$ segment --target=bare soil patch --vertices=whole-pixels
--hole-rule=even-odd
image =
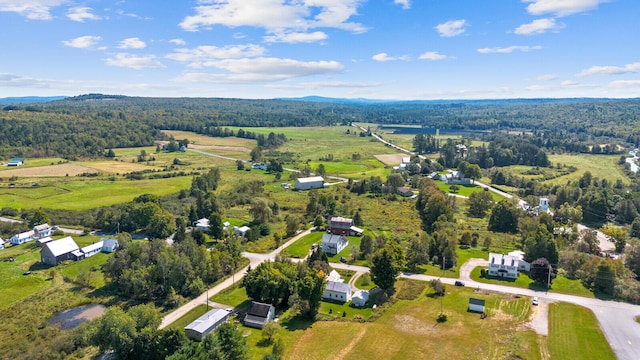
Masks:
[[[54,326],[59,326],[63,330],[71,329],[76,327],[82,323],[93,319],[103,315],[106,309],[105,305],[97,304],[86,305],[80,306],[63,311],[53,315],[49,320],[48,324]]]
[[[204,145],[190,144],[189,147],[190,148],[202,150],[209,149],[216,150],[237,151],[241,152],[250,153],[251,149],[245,147],[233,146],[211,145]]]
[[[374,155],[376,158],[382,162],[387,165],[394,165],[396,166],[402,163],[402,158],[404,157],[408,157],[411,155],[407,154],[400,153],[396,154],[386,154]]]
[[[107,173],[121,173],[119,174],[134,172],[136,171],[161,169],[159,167],[155,167],[133,162],[127,161],[101,161],[86,163],[84,165],[95,170]]]
[[[2,177],[51,177],[68,176],[74,176],[85,173],[94,174],[99,172],[95,169],[73,163],[66,163],[64,164],[59,164],[46,166],[18,168],[4,171],[1,172]]]

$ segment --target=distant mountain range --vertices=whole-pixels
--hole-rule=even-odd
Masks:
[[[46,97],[30,96],[25,97],[12,97],[0,98],[0,105],[24,104],[38,103],[54,101],[64,99],[68,97],[64,96],[56,96]]]
[[[308,97],[288,98],[278,98],[278,100],[300,101],[326,103],[333,103],[355,105],[388,104],[413,104],[436,105],[457,104],[480,105],[499,105],[503,106],[508,105],[545,104],[555,103],[556,104],[563,104],[593,102],[620,100],[631,100],[629,99],[595,98],[532,98],[496,99],[482,99],[478,100],[468,99],[448,100],[444,99],[440,100],[381,100],[358,98],[335,98],[316,96],[306,96]]]
[[[594,98],[526,98],[502,99],[483,99],[479,100],[467,99],[448,100],[444,99],[440,100],[388,100],[357,98],[336,98],[317,96],[307,96],[305,97],[281,98],[272,99],[279,100],[338,104],[349,105],[374,105],[395,104],[440,105],[456,104],[477,105],[509,106],[520,105],[549,104],[563,104],[580,103],[622,100],[640,100],[640,98],[630,99]],[[86,94],[73,97],[60,96],[42,97],[35,96],[19,97],[12,97],[0,98],[0,106],[10,105],[40,103],[48,102],[66,99],[71,100],[105,100],[125,99],[131,97],[120,95],[92,94]]]

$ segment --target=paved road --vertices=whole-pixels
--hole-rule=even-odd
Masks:
[[[298,234],[279,247],[275,250],[268,254],[264,254],[242,253],[251,260],[248,266],[244,267],[228,278],[208,290],[196,298],[165,316],[162,321],[159,328],[162,329],[166,327],[183,316],[188,312],[200,305],[206,303],[207,299],[215,295],[226,288],[233,286],[237,282],[239,282],[246,273],[249,267],[254,268],[265,260],[273,260],[278,253],[302,237],[308,235],[314,229],[309,229]],[[224,308],[229,306],[217,304],[216,307]],[[209,302],[210,306],[213,302]]]
[[[631,304],[557,293],[550,293],[508,286],[480,283],[470,280],[469,272],[481,261],[475,258],[469,264],[463,264],[460,271],[460,278],[464,280],[467,287],[481,289],[503,293],[522,295],[532,297],[537,296],[543,303],[557,302],[561,301],[578,305],[588,308],[593,311],[608,341],[619,360],[635,360],[640,359],[640,325],[633,318],[640,315],[640,306]],[[458,279],[447,278],[418,274],[401,274],[400,278],[405,278],[424,281],[439,279],[444,283],[451,285]],[[335,268],[352,270],[360,272],[367,272],[368,268],[360,266],[336,263],[330,265]],[[483,265],[487,260],[481,260]]]

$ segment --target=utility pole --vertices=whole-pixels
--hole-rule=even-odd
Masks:
[[[548,271],[548,280],[547,293],[550,289],[550,281],[551,271],[552,267],[551,269],[551,264],[549,264]]]
[[[441,310],[440,315],[444,314],[443,313],[443,304],[444,290],[444,285],[441,284],[441,285],[443,288],[443,292],[441,295],[440,293],[441,303]],[[442,275],[444,275],[445,267],[445,261],[446,257],[443,255],[443,262],[442,271]]]

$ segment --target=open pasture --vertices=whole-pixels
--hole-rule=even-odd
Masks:
[[[189,148],[193,145],[200,147],[205,146],[235,147],[240,148],[249,149],[249,151],[257,145],[256,140],[233,137],[212,137],[191,132],[174,130],[163,130],[162,132],[178,140],[188,139],[190,143]],[[253,128],[249,129],[245,128],[244,130],[260,133]],[[236,127],[233,131],[237,131]],[[276,132],[278,131],[272,130]]]
[[[403,158],[406,157],[410,157],[410,155],[405,153],[398,153],[394,154],[383,154],[375,155],[375,158],[382,162],[383,163],[390,166],[397,166],[402,163]]]
[[[0,207],[60,209],[71,210],[84,210],[102,206],[107,206],[130,201],[135,197],[147,193],[163,196],[178,192],[183,189],[189,188],[192,178],[188,176],[184,176],[165,179],[141,180],[122,180],[110,181],[105,179],[71,178],[60,181],[39,182],[39,187],[24,187],[6,188],[0,190]]]
[[[86,161],[78,162],[78,164],[98,171],[107,174],[124,174],[138,171],[149,170],[157,170],[161,169],[158,167],[146,165],[146,163],[140,163],[128,161],[108,160],[100,160],[98,161]]]
[[[529,315],[529,300],[484,293],[476,294],[473,289],[446,287],[447,292],[442,302],[447,321],[439,323],[437,319],[441,309],[441,299],[429,295],[432,290],[427,286],[417,293],[402,290],[406,281],[400,281],[397,295],[407,300],[399,300],[387,309],[381,317],[374,322],[315,322],[312,327],[287,333],[285,340],[286,345],[285,359],[369,359],[373,358],[390,359],[482,359],[499,357],[540,359],[534,332],[522,328]],[[482,320],[479,314],[467,312],[468,299],[473,296],[486,300],[489,316]]]
[[[577,181],[588,171],[592,174],[594,178],[605,179],[613,183],[617,180],[621,180],[626,185],[630,184],[630,178],[624,173],[623,166],[618,164],[621,155],[602,155],[580,154],[573,155],[571,154],[553,154],[548,156],[549,161],[554,165],[558,163],[569,166],[575,166],[578,170],[568,175],[544,182],[551,185],[560,184],[565,184],[569,181]]]
[[[62,163],[64,164],[60,164],[32,167],[13,167],[9,170],[5,170],[0,173],[3,177],[31,177],[29,178],[38,177],[54,177],[75,176],[81,174],[94,174],[99,172],[96,169],[88,167],[75,163]]]

